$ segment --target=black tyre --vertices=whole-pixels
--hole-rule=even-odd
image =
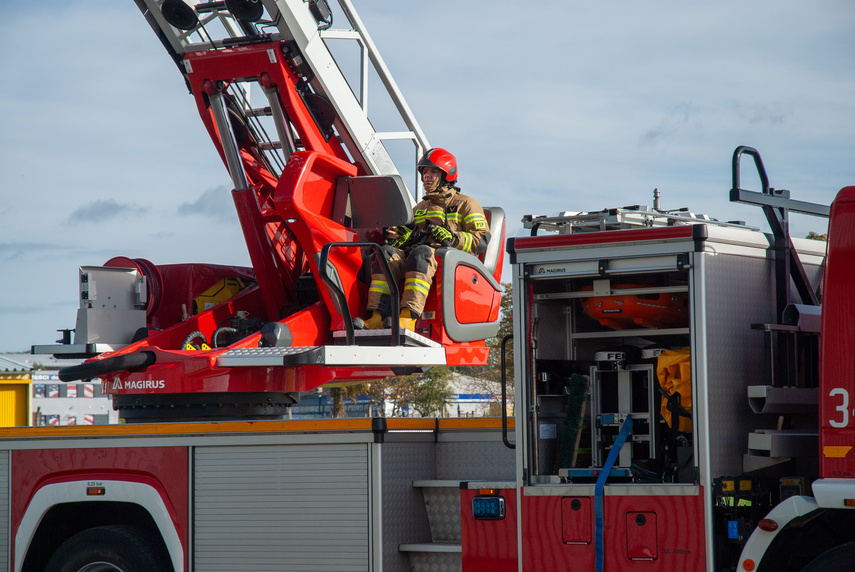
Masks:
[[[45,568],[45,572],[172,572],[173,568],[161,544],[151,533],[137,527],[116,525],[91,528],[74,535],[62,544],[53,555]]]
[[[849,542],[844,544],[837,546],[821,554],[814,559],[804,568],[802,572],[851,572],[855,566],[855,542]]]

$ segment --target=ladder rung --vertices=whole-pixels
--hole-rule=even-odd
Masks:
[[[416,140],[416,135],[411,131],[401,131],[399,132],[376,132],[376,138],[384,140]]]
[[[200,2],[194,6],[195,11],[199,14],[203,13],[214,12],[222,10],[225,11],[226,9],[225,2],[221,1],[215,1],[211,2]]]
[[[345,39],[362,41],[362,37],[357,31],[353,30],[329,29],[320,32],[321,37],[325,39]]]
[[[272,116],[272,109],[268,106],[261,108],[253,108],[245,111],[245,115],[255,117],[262,116]]]

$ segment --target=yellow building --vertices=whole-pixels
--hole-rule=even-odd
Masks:
[[[31,424],[31,392],[32,368],[26,364],[0,356],[0,426],[6,427],[11,426],[26,426]]]

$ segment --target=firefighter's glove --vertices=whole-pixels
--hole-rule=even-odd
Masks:
[[[433,226],[431,230],[431,236],[433,240],[440,244],[444,246],[451,246],[454,242],[455,237],[453,233],[445,227],[439,226]]]
[[[403,248],[409,241],[412,236],[412,229],[405,226],[397,226],[392,229],[397,233],[397,238],[391,238],[387,241],[390,245],[396,248]]]

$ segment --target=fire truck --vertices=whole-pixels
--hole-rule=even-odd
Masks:
[[[56,345],[34,346],[32,351],[86,359],[60,372],[63,381],[99,378],[125,423],[111,426],[3,429],[0,439],[0,568],[14,571],[477,570],[843,570],[855,554],[850,419],[853,370],[851,230],[855,187],[843,188],[831,208],[793,199],[788,191],[771,188],[759,151],[742,146],[733,153],[731,200],[761,206],[771,232],[680,210],[666,211],[658,204],[523,218],[530,235],[505,239],[502,208],[486,206],[491,240],[478,256],[440,247],[436,281],[415,330],[354,330],[353,318],[363,310],[372,260],[388,273],[379,252],[383,228],[411,222],[413,196],[390,151],[393,141],[412,141],[416,158],[430,147],[349,0],[230,0],[223,2],[135,0],[143,15],[177,66],[234,185],[232,193],[252,267],[193,264],[157,265],[145,259],[118,258],[80,269],[78,322]],[[287,420],[288,410],[306,391],[409,373],[437,365],[477,365],[487,362],[486,340],[498,332],[501,272],[506,254],[512,269],[514,334],[502,339],[502,353],[513,347],[515,408],[496,419],[384,419]],[[399,114],[399,131],[379,131],[380,118],[369,117],[367,72],[370,64]],[[829,242],[796,239],[788,235],[791,212],[830,218]],[[360,51],[358,81],[351,83],[333,45],[355,39]],[[742,188],[744,159],[752,159],[761,191]]]
[[[851,242],[846,215],[855,199],[855,186],[842,189],[831,208],[790,198],[790,191],[771,188],[759,151],[743,146],[733,152],[731,200],[763,207],[771,232],[678,210],[662,211],[656,192],[652,208],[640,205],[589,212],[525,217],[531,235],[508,238],[507,248],[513,272],[516,480],[490,488],[467,482],[460,495],[464,570],[739,570],[850,570],[855,552],[850,418],[853,369]],[[830,218],[829,242],[792,238],[788,232],[791,212]],[[751,162],[760,193],[742,187],[742,172]]]

